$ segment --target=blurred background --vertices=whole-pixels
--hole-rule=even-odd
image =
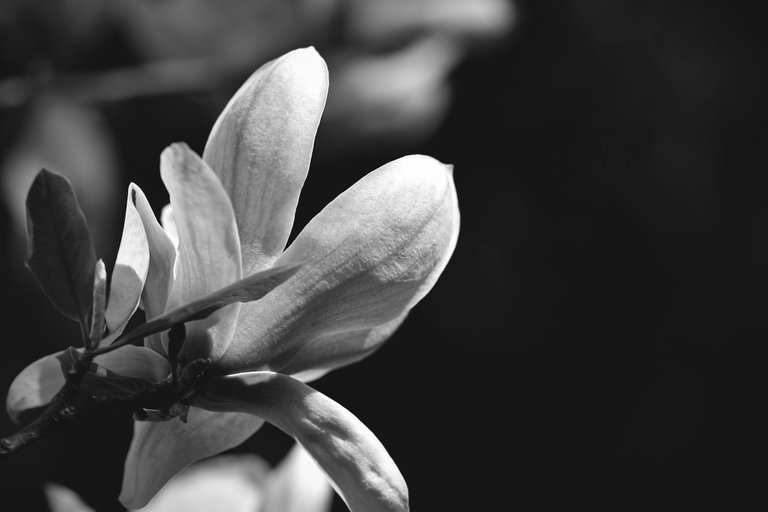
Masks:
[[[371,358],[317,380],[314,386],[350,409],[380,437],[410,485],[412,510],[548,510],[581,503],[593,510],[754,510],[768,507],[765,491],[768,415],[764,394],[767,381],[768,200],[766,94],[768,36],[754,7],[710,1],[524,0],[273,0],[187,1],[4,0],[0,9],[0,158],[3,355],[0,359],[0,390],[29,362],[77,341],[77,325],[56,314],[25,269],[23,201],[32,178],[42,165],[71,178],[103,259],[114,261],[129,181],[138,183],[157,209],[168,200],[157,171],[160,151],[170,143],[183,140],[200,153],[215,118],[241,83],[261,64],[295,47],[314,45],[330,64],[330,94],[296,220],[296,231],[336,195],[369,171],[406,153],[426,153],[454,166],[463,223],[457,249],[442,278],[389,342]],[[40,485],[50,481],[71,487],[96,511],[117,511],[123,457],[130,440],[131,418],[117,413],[89,419],[74,430],[46,439],[0,464],[0,509],[48,511]],[[275,464],[291,445],[288,437],[268,426],[234,452],[258,452]],[[7,417],[0,414],[0,435],[16,430]],[[333,510],[346,510],[338,498]]]

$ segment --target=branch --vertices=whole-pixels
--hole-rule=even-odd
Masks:
[[[0,440],[0,456],[8,455],[47,436],[64,429],[92,408],[92,398],[68,381],[65,385],[53,399],[49,405],[40,416],[17,432]]]
[[[120,410],[132,412],[140,419],[168,420],[178,416],[185,422],[189,399],[196,390],[200,378],[210,363],[207,359],[196,360],[189,364],[179,379],[171,379],[151,385],[145,390],[122,396],[115,397],[94,395],[83,389],[80,385],[93,359],[93,353],[86,352],[81,355],[63,387],[54,397],[39,417],[15,433],[0,439],[0,460],[45,437],[64,430],[86,414],[100,410]]]
[[[0,440],[0,456],[10,454],[40,439],[63,429],[77,419],[86,411],[91,409],[93,397],[80,390],[80,383],[91,363],[93,356],[86,353],[81,356],[68,376],[64,386],[54,397],[40,416],[17,432]]]

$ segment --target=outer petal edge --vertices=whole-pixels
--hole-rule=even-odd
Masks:
[[[401,512],[409,510],[407,485],[396,465],[378,439],[362,422],[346,409],[326,396],[296,379],[277,373],[263,371],[239,374],[211,379],[197,405],[213,410],[245,412],[262,417],[296,439],[316,461],[352,512]]]
[[[451,167],[424,155],[412,155],[393,161],[370,173],[335,199],[306,226],[276,263],[280,265],[297,261],[307,262],[300,271],[277,290],[258,301],[243,305],[234,339],[219,364],[225,373],[267,369],[280,371],[308,345],[351,332],[368,330],[388,323],[405,314],[429,292],[446,266],[456,245],[459,229],[459,211]]]
[[[324,61],[313,47],[292,51],[260,67],[234,95],[214,125],[202,156],[218,175],[232,202],[240,233],[244,275],[265,269],[281,254],[289,237],[300,192],[307,174],[316,133],[324,107],[328,89],[328,71]]]
[[[186,424],[177,419],[164,422],[135,422],[133,438],[125,461],[121,494],[119,498],[122,504],[130,509],[137,509],[147,505],[154,495],[176,474],[193,463],[239,445],[259,429],[264,422],[260,418],[249,415],[233,413],[214,413],[192,406]]]

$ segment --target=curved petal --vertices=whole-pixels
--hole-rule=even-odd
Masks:
[[[390,321],[374,328],[330,334],[316,339],[302,347],[281,371],[303,382],[308,382],[318,379],[330,371],[356,362],[368,356],[377,350],[394,332],[403,322],[407,316],[407,312]]]
[[[143,223],[148,242],[150,257],[150,261],[145,284],[141,299],[147,321],[157,317],[165,311],[174,280],[174,271],[177,253],[176,247],[177,243],[158,222],[150,205],[145,195],[137,185],[131,184],[131,189],[134,193],[135,205]],[[160,333],[145,338],[145,345],[162,354],[166,354]]]
[[[276,263],[280,265],[296,261],[308,262],[291,279],[260,300],[243,305],[235,337],[224,357],[218,362],[223,374],[249,369],[281,369],[305,346],[317,340],[343,332],[366,330],[392,321],[405,313],[431,289],[450,258],[458,237],[459,215],[451,168],[430,157],[415,155],[396,160],[370,173],[334,200],[310,222]]]
[[[94,362],[121,376],[136,378],[151,382],[157,382],[168,376],[172,370],[167,359],[153,350],[140,346],[126,345],[115,350],[96,357]]]
[[[162,314],[165,310],[173,282],[174,268],[176,257],[176,246],[173,240],[158,222],[150,204],[142,190],[133,183],[129,186],[133,196],[136,209],[141,219],[147,239],[150,257],[145,285],[142,296],[142,303],[148,320]]]
[[[370,430],[348,410],[321,393],[293,378],[272,372],[253,372],[209,379],[205,392],[205,397],[197,404],[215,410],[245,412],[262,417],[296,439],[320,466],[352,512],[408,511],[408,490],[402,475],[384,447]]]
[[[161,214],[161,224],[167,235],[172,242],[174,247],[178,248],[179,243],[177,230],[172,207],[170,204],[166,204],[162,209]]]
[[[264,506],[260,509],[266,512],[330,512],[332,506],[333,490],[329,483],[327,478],[314,460],[300,444],[296,443],[275,469],[270,474],[265,484],[264,495]]]
[[[183,143],[170,145],[161,155],[161,176],[169,193],[179,239],[179,246],[175,280],[166,309],[171,309],[239,280],[241,276],[241,260],[239,240],[234,215],[230,201],[215,174],[200,158]],[[215,360],[225,351],[232,337],[239,310],[239,302],[213,312],[207,319],[190,322],[187,326],[187,338],[178,357],[183,362],[207,356]]]
[[[60,485],[52,483],[45,483],[44,490],[46,500],[49,506],[50,512],[95,512],[92,508],[88,507],[76,493],[70,489]]]
[[[27,411],[47,405],[65,383],[65,377],[62,371],[61,364],[56,357],[62,352],[47,355],[35,361],[22,370],[14,379],[9,388],[6,400],[6,409],[10,418],[16,423],[20,424],[25,422],[23,415]]]
[[[307,173],[317,129],[325,103],[328,87],[328,74],[325,62],[312,47],[293,51],[262,66],[251,76],[230,101],[214,125],[203,154],[204,159],[219,176],[232,201],[240,232],[244,276],[266,268],[283,252],[292,227],[297,201]]]
[[[262,505],[264,499],[262,487],[266,478],[269,467],[266,461],[252,454],[218,456],[192,465],[172,479],[152,500],[146,507],[141,508],[139,512],[256,512],[264,510],[266,512],[290,512],[279,509],[265,509]]]
[[[233,413],[217,413],[191,407],[186,424],[178,419],[162,422],[135,422],[133,437],[125,463],[120,501],[130,510],[145,506],[156,493],[177,473],[192,463],[234,447],[240,444],[256,432],[264,421],[252,415]]]
[[[111,277],[109,297],[105,314],[106,323],[111,333],[121,331],[138,307],[150,264],[150,252],[147,237],[142,220],[134,203],[135,191],[133,187],[129,187],[122,237]]]

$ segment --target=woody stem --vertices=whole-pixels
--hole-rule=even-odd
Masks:
[[[145,390],[126,396],[114,397],[94,396],[81,388],[80,384],[94,356],[86,352],[81,355],[60,391],[56,394],[40,416],[14,433],[0,439],[0,460],[45,437],[65,429],[86,414],[101,409],[114,409],[134,412],[144,409],[161,409],[169,407],[178,401],[190,396],[194,391],[194,382],[183,383],[168,381],[158,383]]]

